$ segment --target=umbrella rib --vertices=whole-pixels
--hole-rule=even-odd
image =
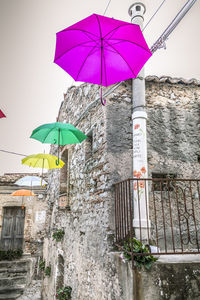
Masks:
[[[136,77],[136,76],[130,65],[128,63],[123,57],[113,46],[108,43],[108,41],[105,41],[108,45],[116,51],[116,54],[117,52],[119,56],[120,54],[120,56],[128,66],[135,77]]]
[[[112,53],[116,53],[117,52],[113,50],[108,48],[104,47],[104,50]]]
[[[88,32],[84,31],[86,32],[82,31],[87,35],[86,36],[92,40],[90,41],[92,41],[96,42],[97,40],[91,37]],[[94,35],[96,39],[97,37],[98,39],[98,36]],[[81,31],[83,30],[79,30]]]
[[[98,16],[98,15],[95,14],[95,16],[96,16],[99,27],[100,39],[102,38],[102,33],[100,23]]]
[[[39,168],[41,167],[37,166],[38,162],[39,162],[40,158],[37,158],[35,161],[34,167],[39,167]]]
[[[60,33],[64,32],[65,31],[74,31],[72,30],[80,31],[86,34],[87,34],[88,38],[90,34],[91,35],[92,35],[98,38],[98,36],[92,33],[82,29],[77,29],[79,28],[75,29],[71,29],[67,28],[69,29],[65,29],[59,32]],[[90,36],[91,40],[92,40],[92,39]]]
[[[78,78],[78,77],[86,61],[91,54],[92,52],[96,47],[95,45],[88,54],[82,64],[77,75],[76,79],[75,79],[77,82]]]
[[[84,42],[74,46],[69,49],[65,51],[60,55],[54,59],[54,63],[56,61],[65,54],[72,50],[73,49],[80,46],[84,45],[88,43],[91,43],[91,41],[86,41],[88,42]],[[94,42],[96,42],[95,40]]]
[[[91,41],[97,41],[95,39],[90,36],[91,35],[89,34],[94,35],[95,38],[97,38],[99,37],[95,35],[87,31],[81,30],[83,29],[77,29],[80,31],[86,34],[87,37],[91,39]]]
[[[146,47],[144,47],[140,45],[135,42],[129,41],[130,40],[118,39],[109,39],[109,41],[114,40],[119,41],[123,42],[121,41],[131,43],[141,48],[151,54],[152,54],[150,50],[145,48]]]
[[[76,140],[77,141],[73,143],[78,143],[76,142],[80,143],[80,140],[77,138],[76,133],[78,133],[74,130],[70,130],[70,132]]]
[[[35,167],[37,163],[37,160],[35,158],[35,162],[34,160],[33,165],[30,163],[30,167]]]
[[[126,23],[128,24],[124,24],[120,25],[117,27],[113,29],[105,35],[104,35],[103,39],[104,38],[112,32],[120,28],[121,27],[131,25],[132,25],[134,24],[132,24]],[[136,25],[135,23],[134,26],[135,25]],[[139,26],[138,24],[137,26]]]
[[[45,137],[42,142],[43,143],[45,143],[45,141],[49,135],[55,128],[56,127],[52,127],[51,129]],[[50,142],[50,144],[51,144],[51,143]],[[55,144],[55,143],[54,142],[54,144]]]

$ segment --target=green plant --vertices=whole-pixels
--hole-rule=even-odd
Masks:
[[[23,253],[23,250],[21,249],[15,249],[13,250],[0,250],[0,261],[5,260],[11,260],[22,257]]]
[[[60,288],[57,293],[56,296],[57,299],[60,300],[69,300],[71,299],[71,295],[72,289],[70,286],[65,286],[67,287]]]
[[[135,255],[134,257],[134,261],[137,267],[140,268],[143,266],[148,270],[150,269],[153,263],[154,262],[158,260],[159,259],[150,254],[149,248],[141,242],[135,238],[134,237],[132,241],[133,245],[133,254],[136,253],[140,253],[144,255]],[[131,249],[131,240],[130,238],[128,242],[124,242],[123,249],[123,258],[128,261],[131,260],[131,253],[130,255]],[[148,254],[150,255],[147,255]]]
[[[51,266],[47,266],[44,271],[45,276],[50,276],[51,274]]]
[[[64,236],[65,233],[63,229],[58,229],[60,230],[56,230],[53,234],[52,236],[53,238],[54,239],[58,242],[62,240]]]
[[[39,269],[43,271],[45,270],[45,261],[44,261],[41,259],[40,258],[39,265]]]

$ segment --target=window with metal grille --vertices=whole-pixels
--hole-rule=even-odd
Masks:
[[[152,173],[152,179],[156,179],[152,181],[152,191],[172,191],[174,190],[174,186],[173,179],[175,179],[177,176],[177,174],[167,173]]]

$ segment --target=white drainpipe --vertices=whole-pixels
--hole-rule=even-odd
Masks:
[[[133,137],[133,177],[144,178],[148,178],[147,151],[147,147],[146,124],[147,116],[145,104],[145,88],[144,67],[135,79],[132,80],[132,99],[133,111],[132,115]],[[148,193],[148,182],[142,181],[138,181],[139,188],[137,185],[137,181],[134,181],[133,190],[135,186],[135,189],[133,193],[134,197],[133,201],[134,215],[133,226],[135,230],[135,237],[142,240],[146,239],[149,237],[147,229],[150,227],[149,220]],[[143,16],[146,10],[144,4],[137,2],[132,5],[129,9],[129,14],[131,18],[132,23],[139,25],[142,30],[144,17]],[[144,187],[146,182],[146,188]]]

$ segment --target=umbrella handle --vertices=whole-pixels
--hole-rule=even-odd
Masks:
[[[45,187],[46,185],[45,183],[43,186],[42,182],[43,178],[41,178],[41,187]]]
[[[103,98],[102,84],[103,78],[103,41],[102,34],[100,26],[100,25],[99,23],[99,27],[101,38],[101,82],[100,93],[101,103],[104,107],[106,103],[106,100],[104,99]]]
[[[101,103],[104,107],[106,105],[106,101],[107,100],[103,99],[103,94],[102,87],[101,85],[100,92]]]
[[[43,175],[44,161],[44,158],[43,161],[42,172],[41,183],[41,187],[45,187],[45,183],[44,185],[42,185]]]
[[[56,164],[58,167],[59,163],[59,159],[60,158],[56,159]]]

